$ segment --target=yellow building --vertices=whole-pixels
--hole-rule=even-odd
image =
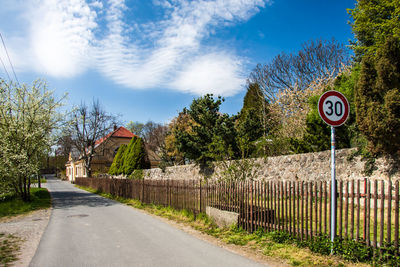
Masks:
[[[91,164],[92,174],[97,172],[102,173],[106,173],[111,165],[118,149],[122,144],[128,145],[130,141],[135,135],[131,132],[122,126],[118,128],[116,126],[113,131],[102,138],[96,141],[94,149],[95,153]],[[67,179],[71,182],[75,182],[75,177],[87,177],[86,170],[84,166],[84,160],[80,157],[79,153],[71,152],[69,156],[69,160],[66,164],[66,175]]]

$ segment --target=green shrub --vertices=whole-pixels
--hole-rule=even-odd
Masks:
[[[342,256],[345,260],[365,262],[372,260],[373,256],[373,249],[365,244],[355,240],[347,239],[336,238],[334,242],[334,247],[333,245],[334,253]]]
[[[144,174],[142,169],[137,169],[139,170],[133,170],[133,171],[128,177],[129,179],[133,179],[140,180],[144,179]]]
[[[310,242],[309,240],[308,246],[312,252],[313,252],[325,255],[329,255],[331,252],[331,244],[330,237],[326,235],[316,235],[318,236],[314,236]]]
[[[127,145],[123,144],[118,148],[118,149],[117,153],[113,160],[113,162],[108,172],[109,174],[113,175],[117,175],[121,174],[123,164],[124,160],[124,153],[127,148]]]
[[[294,239],[293,238],[291,234],[287,232],[281,231],[274,231],[269,233],[269,237],[270,237],[272,241],[279,243],[288,243],[293,242]]]
[[[124,153],[123,172],[124,174],[129,175],[135,170],[140,169],[146,169],[150,167],[150,165],[144,145],[143,140],[140,138],[135,137],[133,138],[132,138],[127,148]]]

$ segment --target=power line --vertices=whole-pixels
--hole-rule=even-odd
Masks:
[[[5,65],[2,59],[1,58],[0,56],[0,60],[4,69],[5,72],[9,80],[10,82],[11,80],[11,79]]]
[[[20,86],[20,85],[19,81],[17,77],[13,66],[9,55],[2,35],[0,32],[0,37],[2,41],[3,46],[5,50],[9,63],[12,69],[12,71],[14,75],[16,81],[19,86]],[[5,66],[2,60],[3,67],[4,66],[5,68]],[[6,71],[9,78],[11,80],[9,76],[7,71]]]

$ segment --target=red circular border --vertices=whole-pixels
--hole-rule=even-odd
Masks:
[[[345,96],[341,93],[337,91],[326,91],[320,98],[318,104],[318,111],[320,116],[323,120],[326,123],[331,126],[336,127],[340,126],[345,123],[349,116],[350,108],[349,103]],[[343,117],[341,119],[337,121],[333,121],[327,118],[324,113],[323,110],[323,104],[325,100],[325,99],[330,96],[335,96],[341,99],[345,105],[345,109]]]

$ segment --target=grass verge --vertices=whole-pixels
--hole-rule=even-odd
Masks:
[[[17,195],[7,195],[4,199],[0,201],[0,218],[8,216],[13,216],[23,214],[31,211],[48,208],[51,206],[51,198],[49,193],[46,188],[31,188],[31,202],[26,202],[22,201]]]
[[[41,184],[47,183],[47,182],[46,178],[42,177],[40,180]],[[36,179],[31,179],[31,184],[38,184],[38,180]]]
[[[10,234],[0,233],[0,265],[3,266],[11,266],[11,263],[17,260],[18,250],[19,252],[20,247],[21,239],[15,236]]]
[[[172,208],[153,205],[144,204],[137,200],[129,199],[118,197],[105,193],[99,192],[91,188],[79,186],[75,185],[79,188],[128,205],[138,209],[141,209],[158,216],[163,217],[178,222],[219,239],[225,243],[235,245],[244,248],[249,249],[258,255],[262,255],[272,260],[285,263],[294,266],[370,266],[367,264],[350,262],[338,256],[324,255],[312,252],[309,248],[302,247],[296,244],[290,239],[280,236],[282,234],[275,232],[271,232],[267,233],[262,231],[258,231],[250,234],[234,225],[231,227],[222,229],[217,227],[205,214],[198,214],[195,216],[192,212],[185,210],[179,211]]]

